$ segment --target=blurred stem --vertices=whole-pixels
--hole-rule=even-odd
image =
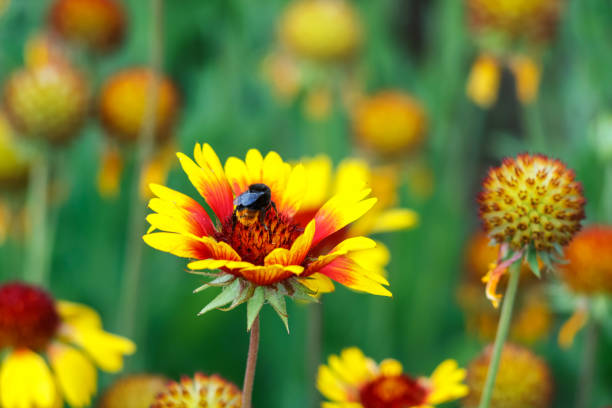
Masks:
[[[306,381],[310,382],[316,378],[317,371],[321,356],[322,346],[323,309],[322,303],[314,303],[308,307],[307,321],[307,337],[306,364]],[[320,406],[318,394],[314,386],[309,386],[307,394],[307,406],[315,408]]]
[[[581,363],[580,368],[580,374],[578,384],[576,404],[576,408],[589,408],[589,400],[592,393],[594,378],[594,374],[596,363],[596,353],[598,341],[598,334],[597,325],[592,316],[587,323],[587,326],[585,330],[585,338]]]
[[[604,186],[603,184],[601,209],[603,218],[604,221],[609,223],[612,222],[612,161],[606,164],[604,177],[603,180]]]
[[[150,0],[151,7],[150,48],[150,59],[149,68],[151,72],[148,83],[147,95],[141,130],[138,141],[136,164],[136,175],[133,179],[130,194],[130,206],[128,216],[128,233],[126,243],[125,259],[123,281],[118,312],[118,319],[120,332],[127,337],[133,337],[141,272],[143,244],[141,238],[145,228],[145,203],[140,194],[140,179],[143,170],[153,154],[157,104],[160,82],[162,55],[162,40],[163,0]]]
[[[536,152],[544,152],[546,145],[546,139],[543,130],[537,99],[529,104],[523,105],[524,124],[528,138],[528,142],[532,150]]]
[[[28,199],[28,205],[27,205],[29,229],[28,233],[29,243],[28,254],[24,274],[24,280],[38,285],[45,286],[47,278],[46,256],[47,252],[48,230],[47,232],[48,222],[47,218],[48,208],[47,197],[48,193],[49,171],[49,158],[46,146],[42,148],[38,157],[33,163],[30,175]]]
[[[242,397],[242,408],[251,408],[252,393],[255,374],[258,351],[259,347],[260,327],[259,316],[257,316],[251,328],[249,346],[243,386]]]
[[[497,374],[504,344],[508,335],[512,314],[515,297],[518,287],[520,275],[521,263],[520,259],[511,265],[509,269],[510,277],[509,281],[503,301],[502,310],[497,331],[493,350],[490,361],[486,379],[481,398],[479,408],[488,408],[493,393],[495,381]]]

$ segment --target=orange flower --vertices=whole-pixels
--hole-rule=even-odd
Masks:
[[[107,52],[117,47],[121,42],[124,36],[125,26],[125,12],[120,2],[113,0],[56,0],[51,6],[49,17],[51,27],[58,34],[66,40],[88,47],[93,50],[101,52]]]
[[[190,197],[160,185],[150,185],[156,197],[148,205],[156,212],[146,217],[152,227],[144,238],[145,242],[156,249],[194,260],[188,266],[192,271],[215,270],[219,272],[193,272],[215,278],[195,291],[214,286],[223,286],[222,292],[202,310],[200,314],[231,303],[230,309],[248,300],[247,324],[249,328],[265,302],[269,302],[287,325],[284,295],[308,299],[315,293],[306,287],[309,285],[328,287],[332,279],[353,289],[379,295],[390,296],[390,292],[382,286],[388,284],[382,276],[360,266],[348,256],[352,252],[374,247],[374,241],[364,237],[354,237],[342,241],[328,252],[322,254],[315,252],[317,245],[327,237],[361,217],[375,204],[376,198],[366,198],[371,190],[363,187],[335,195],[322,206],[303,229],[294,219],[305,197],[307,180],[303,164],[292,166],[282,160],[278,154],[271,152],[264,157],[255,149],[249,150],[244,161],[231,156],[223,166],[210,146],[197,144],[194,151],[195,162],[181,153],[177,154],[182,166],[191,181],[218,219],[214,224],[204,208]]]

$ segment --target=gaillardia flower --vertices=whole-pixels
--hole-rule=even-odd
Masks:
[[[194,154],[195,162],[184,154],[177,154],[182,166],[191,181],[217,218],[215,224],[201,205],[186,195],[159,185],[150,185],[157,198],[150,200],[149,207],[156,212],[146,217],[151,226],[148,234],[144,236],[145,242],[154,248],[193,260],[188,266],[192,271],[215,270],[219,272],[193,272],[215,278],[195,291],[214,286],[224,287],[222,293],[201,310],[200,314],[230,303],[229,309],[247,301],[248,323],[249,328],[265,302],[269,302],[287,325],[287,318],[284,295],[309,299],[316,293],[306,287],[328,286],[330,278],[353,289],[379,295],[390,296],[390,292],[382,286],[388,284],[384,277],[359,265],[348,256],[352,252],[374,247],[376,242],[364,237],[347,238],[326,253],[317,252],[317,247],[324,239],[358,219],[376,204],[376,198],[366,198],[371,189],[363,188],[344,192],[333,197],[324,204],[304,228],[294,218],[306,198],[307,180],[304,166],[286,164],[276,152],[270,152],[264,157],[255,149],[249,150],[244,161],[231,156],[223,167],[211,146],[196,144]]]
[[[509,68],[514,77],[518,99],[523,103],[529,103],[536,99],[540,80],[541,70],[539,62],[542,47],[554,37],[563,6],[564,0],[466,0],[470,28],[481,53],[474,64],[467,85],[467,94],[474,102],[483,107],[489,107],[496,101],[500,83],[502,66]]]
[[[414,378],[403,372],[403,367],[397,360],[387,359],[378,364],[366,356],[357,348],[348,348],[343,350],[339,356],[331,355],[328,360],[328,365],[321,365],[318,372],[317,386],[320,392],[331,401],[322,403],[322,408],[385,408],[389,407],[406,408],[431,408],[436,405],[463,397],[468,393],[468,389],[462,382],[466,375],[465,370],[458,367],[456,360],[447,360],[441,363],[434,371],[430,377],[422,377]]]
[[[413,151],[424,142],[427,128],[427,115],[420,102],[405,93],[398,91],[383,91],[362,100],[357,106],[353,116],[353,128],[357,141],[364,146],[383,156],[390,156]]]
[[[124,36],[125,26],[125,13],[121,2],[116,0],[56,0],[51,6],[49,17],[49,21],[53,31],[66,40],[99,52],[107,52],[116,48],[121,42]]]
[[[176,407],[193,408],[205,407],[218,408],[240,408],[242,404],[241,402],[242,394],[236,385],[224,379],[218,375],[212,375],[208,376],[201,373],[196,373],[193,379],[185,376],[181,378],[180,382],[169,382],[166,387],[156,398],[150,408],[172,408]]]
[[[99,315],[92,309],[83,305],[62,301],[56,301],[42,289],[18,282],[4,284],[0,288],[0,349],[6,353],[0,367],[0,404],[5,408],[17,408],[28,407],[49,408],[61,405],[62,400],[75,407],[90,405],[92,396],[96,393],[97,381],[96,365],[105,371],[116,372],[122,368],[123,355],[131,354],[136,350],[132,341],[103,331]]]
[[[4,94],[4,104],[9,118],[17,130],[23,135],[45,139],[52,143],[63,143],[76,136],[82,125],[89,107],[90,92],[88,83],[79,72],[67,64],[59,64],[51,63],[20,70],[12,74],[5,85]]]
[[[490,404],[490,408],[547,408],[551,406],[553,389],[552,378],[550,370],[545,361],[532,353],[529,349],[508,343],[504,346],[501,356],[501,360],[494,387]],[[469,364],[466,382],[470,390],[468,395],[461,404],[466,408],[476,408],[480,400],[488,370],[491,357],[491,346],[484,350],[482,354]]]
[[[113,196],[118,192],[123,164],[122,158],[116,143],[127,144],[137,142],[147,115],[146,109],[149,89],[152,79],[152,72],[146,68],[131,68],[123,70],[109,78],[102,88],[99,108],[101,120],[109,138],[106,149],[103,153],[102,162],[98,177],[98,189],[103,196]],[[168,76],[160,75],[157,93],[157,102],[155,108],[155,125],[153,130],[156,148],[154,156],[144,170],[141,179],[141,190],[144,197],[148,195],[148,185],[153,182],[158,183],[164,183],[171,166],[171,162],[174,156],[174,148],[172,140],[172,132],[179,114],[179,97],[178,90]]]
[[[406,229],[415,226],[418,221],[418,215],[410,209],[396,207],[398,183],[397,176],[398,170],[394,167],[372,167],[364,160],[353,158],[343,160],[333,171],[331,159],[323,154],[313,158],[302,159],[301,163],[305,166],[307,181],[307,192],[298,212],[294,217],[304,228],[327,201],[336,194],[340,194],[367,186],[372,188],[372,193],[378,200],[373,208],[356,221],[326,238],[319,246],[325,247],[329,250],[347,238]],[[388,250],[384,244],[376,241],[376,247],[352,252],[348,256],[368,269],[377,271],[381,274],[385,274],[384,269],[389,261],[390,255]]]
[[[97,406],[99,408],[115,408],[119,407],[132,408],[150,408],[159,394],[165,390],[169,380],[162,376],[149,374],[134,374],[121,378],[113,383],[104,393],[101,397]]]
[[[486,296],[497,306],[502,296],[495,293],[499,281],[510,265],[526,260],[536,276],[540,275],[539,258],[549,270],[554,270],[553,264],[558,262],[557,257],[563,256],[563,246],[567,245],[580,228],[584,213],[585,200],[582,193],[582,185],[574,179],[574,172],[558,160],[554,160],[542,155],[521,154],[515,159],[505,158],[501,166],[491,169],[483,182],[483,189],[478,198],[480,206],[480,214],[485,232],[500,245],[498,259],[496,263],[483,280],[487,282]]]
[[[612,227],[603,225],[592,225],[579,232],[566,249],[565,253],[567,262],[559,266],[562,280],[575,297],[575,310],[570,319],[563,325],[559,334],[559,343],[565,348],[570,347],[577,333],[587,322],[590,316],[589,299],[593,299],[599,296],[612,296]]]

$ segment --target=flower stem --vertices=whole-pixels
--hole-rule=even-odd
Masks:
[[[587,326],[585,332],[585,337],[583,349],[583,353],[580,368],[580,374],[577,391],[576,408],[587,408],[589,405],[589,401],[592,391],[594,379],[594,374],[596,363],[596,352],[598,340],[598,334],[597,325],[592,316],[587,323]]]
[[[49,159],[47,149],[43,148],[40,155],[34,162],[31,170],[30,179],[30,190],[28,194],[28,204],[27,209],[29,217],[29,245],[24,274],[24,280],[39,285],[45,285],[47,278],[47,269],[46,265],[47,253],[47,247],[48,205],[47,201],[49,174]]]
[[[484,387],[479,406],[479,408],[488,408],[490,403],[498,370],[502,352],[509,330],[514,302],[518,287],[520,275],[521,263],[520,259],[510,266],[509,270],[510,278],[503,301],[502,309],[490,362]]]
[[[243,386],[242,397],[242,408],[251,408],[252,404],[251,404],[254,379],[258,352],[259,347],[260,329],[259,316],[257,316],[251,328],[249,346]]]
[[[134,337],[134,325],[136,314],[142,259],[143,244],[141,238],[145,228],[145,207],[143,199],[140,194],[140,175],[153,154],[156,117],[156,107],[159,91],[162,60],[162,36],[163,0],[151,0],[151,19],[150,36],[151,46],[149,67],[151,72],[147,89],[147,95],[142,125],[138,141],[136,164],[136,175],[131,186],[128,219],[128,233],[126,244],[123,280],[119,301],[118,318],[119,329],[122,334],[129,337]]]

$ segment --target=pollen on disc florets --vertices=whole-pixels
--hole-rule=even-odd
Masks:
[[[503,349],[491,401],[491,407],[515,408],[545,408],[550,407],[553,387],[550,369],[544,361],[526,348],[511,344],[506,344]],[[466,382],[471,391],[463,401],[462,405],[467,408],[477,407],[481,397],[490,362],[492,347],[488,346],[481,355],[469,364]]]
[[[193,408],[207,407],[224,408],[239,408],[241,405],[241,392],[234,384],[229,382],[217,375],[206,376],[200,373],[196,373],[193,379],[186,377],[181,378],[180,382],[169,382],[165,390],[158,395],[150,408],[172,408],[176,407]]]
[[[33,286],[13,281],[0,287],[0,349],[6,347],[24,347],[36,350],[44,348],[57,331],[60,323],[60,319],[55,307],[54,301],[50,295],[41,289]]]
[[[574,179],[574,172],[570,170],[561,162],[542,155],[521,154],[516,159],[506,158],[501,166],[491,169],[483,183],[483,191],[479,194],[480,214],[485,231],[500,244],[507,242],[512,250],[519,250],[532,242],[537,251],[551,251],[557,244],[562,246],[567,245],[576,232],[580,229],[580,223],[584,216],[585,200],[582,193],[582,185]]]
[[[265,257],[272,251],[277,248],[282,248],[289,249],[298,236],[303,233],[303,229],[283,214],[278,214],[275,210],[271,209],[266,212],[265,218],[262,223],[258,220],[247,226],[240,223],[239,221],[233,222],[231,218],[226,220],[223,225],[222,230],[218,237],[219,240],[226,242],[234,248],[244,261],[252,263],[256,265],[263,265]]]
[[[392,376],[382,376],[364,385],[360,391],[360,401],[364,408],[408,407],[419,406],[425,403],[428,391],[414,379],[404,375],[396,375]]]

